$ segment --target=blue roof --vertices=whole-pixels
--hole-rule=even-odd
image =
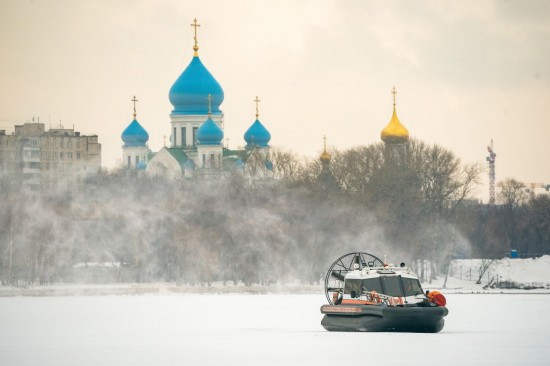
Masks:
[[[259,120],[255,120],[255,121],[245,133],[244,138],[248,146],[254,146],[267,147],[269,142],[271,138],[271,135],[267,129],[263,125]]]
[[[169,99],[174,108],[172,112],[173,115],[204,114],[208,114],[208,95],[212,95],[212,101],[211,110],[213,114],[221,114],[219,107],[224,99],[224,92],[220,85],[202,63],[198,56],[194,56],[191,62],[174,83],[169,92]]]
[[[195,165],[193,160],[192,159],[188,159],[183,165],[184,169],[189,170],[193,170],[195,169]]]
[[[137,165],[137,170],[145,170],[147,165],[144,160],[140,160]]]
[[[244,163],[241,159],[237,159],[234,164],[236,169],[242,170],[243,168],[244,170]]]
[[[121,137],[126,146],[145,146],[145,145],[149,138],[149,136],[145,129],[144,129],[135,118],[126,129],[122,133]]]
[[[203,145],[219,145],[223,139],[224,135],[223,132],[213,120],[209,117],[200,127],[197,132],[196,137],[198,141],[198,144]]]

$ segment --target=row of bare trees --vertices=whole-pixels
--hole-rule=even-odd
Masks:
[[[515,189],[510,181],[504,181],[499,196],[499,205],[494,207],[480,204],[470,199],[481,171],[481,166],[464,164],[451,152],[439,146],[413,140],[397,154],[380,143],[332,152],[331,171],[340,189],[327,190],[316,182],[321,169],[320,161],[303,159],[291,152],[272,147],[269,157],[273,167],[273,174],[260,174],[264,158],[250,159],[243,174],[234,170],[216,181],[172,181],[138,175],[124,171],[103,172],[87,180],[80,191],[28,193],[13,185],[10,177],[0,176],[0,278],[3,284],[27,283],[137,281],[175,281],[181,283],[206,284],[216,281],[251,284],[294,281],[317,282],[333,259],[349,251],[368,251],[392,261],[405,261],[413,264],[429,260],[432,275],[443,269],[451,258],[475,256],[497,258],[513,247],[524,253],[550,253],[550,203],[547,197],[521,197],[521,187]]]

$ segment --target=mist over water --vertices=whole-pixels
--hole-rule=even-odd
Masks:
[[[471,238],[481,241],[492,232],[484,228],[489,217],[480,206],[461,205],[475,180],[477,170],[462,166],[452,153],[437,147],[413,141],[409,145],[406,158],[393,162],[381,144],[334,153],[331,169],[338,189],[323,188],[317,181],[320,169],[319,162],[300,163],[293,155],[277,150],[272,151],[273,177],[232,171],[211,179],[168,180],[122,170],[101,173],[88,178],[77,191],[26,192],[8,177],[0,177],[0,278],[3,284],[95,283],[168,281],[180,284],[208,285],[215,281],[230,284],[319,283],[334,260],[347,253],[357,251],[368,252],[390,263],[406,263],[417,271],[423,280],[444,271],[451,258],[466,257],[480,251],[480,245],[470,245]]]
[[[212,181],[169,181],[159,178],[138,177],[131,174],[118,173],[99,175],[88,180],[79,192],[35,193],[14,192],[4,195],[0,217],[2,221],[2,279],[4,283],[19,281],[27,283],[86,282],[131,282],[172,281],[188,284],[207,284],[217,280],[235,284],[303,282],[314,283],[320,280],[332,260],[349,251],[370,251],[374,253],[392,248],[383,240],[383,231],[378,226],[368,208],[343,196],[333,195],[275,184],[253,184],[238,176]]]

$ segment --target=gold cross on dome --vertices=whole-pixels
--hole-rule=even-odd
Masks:
[[[325,134],[323,138],[324,142],[324,150],[326,153],[326,144],[327,138]]]
[[[197,33],[197,28],[200,27],[200,23],[199,25],[196,18],[195,17],[193,24],[192,22],[191,26],[194,27],[194,39],[195,43],[193,49],[195,51],[195,55],[197,55],[198,48]]]
[[[259,117],[259,104],[260,100],[257,95],[255,99],[254,100],[254,101],[256,104],[256,119],[260,118]]]
[[[133,102],[134,113],[133,115],[135,120],[137,114],[136,111],[136,102],[139,100],[137,100],[135,95],[132,97],[134,98],[130,100]]]
[[[393,86],[391,93],[392,95],[393,93],[393,104],[395,107],[396,101],[396,96],[397,92],[395,86]]]

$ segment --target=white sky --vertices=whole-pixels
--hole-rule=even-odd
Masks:
[[[392,115],[391,87],[396,85],[398,116],[414,137],[449,148],[466,162],[480,162],[486,166],[487,146],[493,138],[497,155],[497,181],[510,176],[524,182],[550,183],[550,143],[550,2],[541,0],[489,1],[303,1],[245,1],[172,1],[134,0],[130,1],[0,0],[0,129],[13,130],[13,126],[39,116],[41,122],[72,127],[85,134],[99,134],[104,166],[113,168],[122,157],[120,135],[132,119],[132,95],[138,96],[138,120],[150,135],[149,145],[155,152],[163,145],[163,135],[169,136],[171,104],[168,99],[168,89],[192,59],[193,36],[191,21],[196,17],[201,25],[198,35],[201,59],[224,88],[225,135],[231,148],[243,145],[243,134],[255,119],[254,96],[260,96],[260,119],[273,135],[270,143],[315,158],[321,151],[325,133],[330,147],[341,149],[380,141],[380,132]],[[487,201],[488,188],[480,187],[480,197]]]

